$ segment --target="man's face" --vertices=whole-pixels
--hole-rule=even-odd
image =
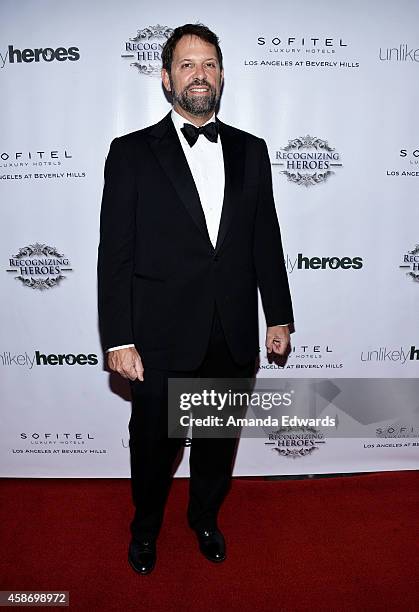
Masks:
[[[186,35],[180,39],[175,48],[170,74],[163,68],[162,73],[162,78],[165,89],[172,94],[173,104],[176,110],[183,109],[188,114],[198,117],[204,117],[212,114],[220,98],[221,86],[223,78],[223,72],[220,67],[215,46],[208,43],[196,36]]]

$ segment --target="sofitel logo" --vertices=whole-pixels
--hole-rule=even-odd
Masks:
[[[288,181],[307,187],[319,184],[325,182],[334,172],[333,168],[342,167],[339,154],[336,150],[329,145],[327,141],[319,138],[308,135],[289,140],[288,145],[276,152],[275,157],[277,161],[271,164],[285,169],[280,172],[286,175]]]
[[[418,425],[414,424],[402,423],[395,423],[382,427],[376,428],[376,437],[383,438],[419,438],[419,429]]]
[[[161,53],[165,43],[172,33],[173,29],[166,26],[157,25],[153,26],[149,26],[138,31],[136,36],[125,42],[125,49],[121,56],[123,58],[127,58],[135,60],[129,64],[138,70],[139,73],[144,75],[159,76],[161,68]]]
[[[419,148],[404,148],[399,150],[399,158],[403,160],[404,164],[405,164],[405,169],[387,169],[386,174],[387,176],[396,177],[419,177]],[[406,167],[408,165],[409,168]]]
[[[36,243],[34,244],[21,248],[18,253],[8,260],[10,268],[6,271],[16,274],[15,279],[20,281],[25,286],[33,289],[44,290],[57,286],[66,276],[62,273],[72,271],[69,259],[57,251],[55,247],[51,247],[44,244]]]
[[[342,38],[337,39],[333,38],[305,37],[284,37],[274,36],[268,39],[263,36],[262,37],[258,37],[257,42],[259,46],[263,46],[268,45],[271,52],[290,53],[301,53],[301,51],[305,51],[307,53],[336,53],[335,49],[336,47],[340,48],[348,46]]]
[[[403,257],[403,263],[399,266],[401,269],[410,270],[405,274],[409,277],[415,282],[419,282],[419,244],[414,247],[414,249],[407,252]]]
[[[268,35],[258,36],[252,49],[253,56],[245,59],[244,64],[252,70],[256,67],[268,67],[296,70],[307,69],[334,70],[359,68],[360,63],[347,54],[352,52],[346,40],[341,37],[324,37],[294,34],[294,35],[272,33]]]
[[[80,441],[80,443],[84,443],[84,440],[94,440],[95,436],[90,433],[69,433],[65,432],[61,433],[43,432],[20,432],[20,440],[28,440],[35,441],[41,443],[66,443],[70,441]]]
[[[4,151],[0,152],[0,166],[5,168],[14,167],[26,167],[31,166],[60,165],[73,157],[71,153],[66,150],[59,151],[57,150],[39,150],[35,151]]]

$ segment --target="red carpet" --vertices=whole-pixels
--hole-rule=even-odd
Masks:
[[[129,480],[24,480],[1,480],[1,590],[69,590],[71,610],[130,610],[163,612],[306,611],[408,611],[419,610],[417,529],[419,498],[417,472],[390,472],[352,477],[293,481],[235,480],[219,521],[228,543],[228,559],[220,565],[211,564],[199,554],[194,536],[186,526],[187,480],[176,480],[171,492],[164,525],[158,544],[158,563],[153,573],[144,577],[136,575],[127,564],[128,526],[131,515]]]

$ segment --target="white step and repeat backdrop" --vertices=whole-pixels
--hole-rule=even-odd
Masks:
[[[241,440],[235,475],[313,473],[413,469],[418,465],[418,429],[413,419],[419,408],[415,384],[419,366],[418,300],[419,296],[419,136],[417,125],[419,94],[419,3],[414,0],[381,0],[341,2],[330,0],[265,0],[261,2],[213,0],[209,5],[133,0],[73,0],[70,7],[51,0],[2,0],[0,7],[0,184],[1,202],[0,279],[2,311],[0,349],[1,405],[0,455],[2,476],[120,477],[129,475],[128,439],[129,399],[126,387],[104,371],[97,326],[96,297],[96,265],[99,215],[105,157],[112,138],[155,122],[170,110],[159,80],[161,47],[170,29],[182,23],[202,21],[219,34],[225,59],[225,85],[219,118],[266,139],[272,163],[274,191],[282,229],[296,321],[292,352],[285,368],[268,362],[262,351],[259,378],[353,379],[351,401],[337,401],[333,392],[328,399],[340,421],[356,421],[366,428],[365,436],[324,439],[316,428],[283,428],[262,438]],[[362,379],[405,379],[399,394],[388,385],[366,402],[356,383]],[[188,474],[188,448],[177,474]],[[266,330],[261,316],[261,339]]]

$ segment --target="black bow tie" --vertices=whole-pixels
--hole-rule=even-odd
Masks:
[[[192,124],[185,123],[181,130],[191,148],[195,144],[200,134],[203,134],[209,141],[213,142],[217,142],[218,136],[218,127],[216,122],[212,122],[198,128]]]

